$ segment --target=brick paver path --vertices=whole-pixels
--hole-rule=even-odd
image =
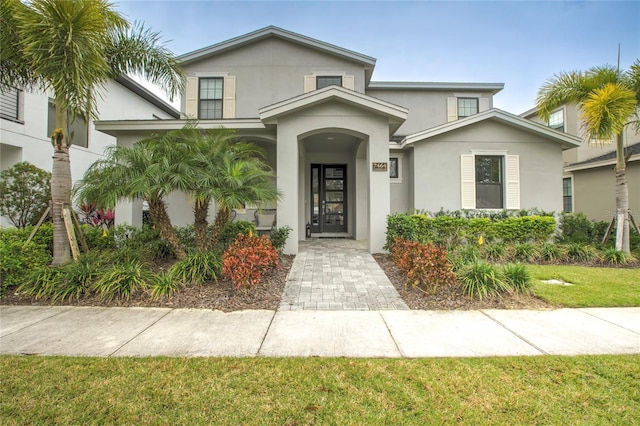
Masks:
[[[313,239],[299,243],[299,252],[295,259],[289,274],[280,306],[280,310],[404,310],[408,308],[382,270],[366,248],[366,242],[347,239]]]

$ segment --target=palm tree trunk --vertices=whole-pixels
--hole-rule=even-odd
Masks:
[[[220,235],[225,225],[230,219],[230,211],[227,207],[220,206],[216,215],[216,216],[211,236],[210,241],[210,247],[214,247],[218,241]]]
[[[173,227],[172,227],[170,219],[167,213],[165,203],[161,200],[147,200],[149,204],[149,213],[159,230],[161,238],[168,242],[176,257],[179,260],[185,259],[187,256],[185,251]]]
[[[53,255],[52,266],[60,266],[68,263],[71,261],[69,240],[64,221],[62,212],[64,208],[71,206],[71,192],[72,182],[70,165],[69,148],[67,139],[68,131],[68,122],[67,113],[56,97],[56,130],[51,137],[54,150],[52,169],[52,174],[50,182],[51,190],[51,213],[53,225]]]
[[[208,224],[207,220],[209,205],[209,198],[202,200],[197,200],[194,209],[194,230],[196,246],[196,252],[203,252],[207,250],[207,235],[206,235]]]
[[[616,188],[616,234],[615,249],[630,255],[629,215],[629,202],[627,181],[626,174],[626,165],[624,151],[623,135],[621,132],[617,137]]]

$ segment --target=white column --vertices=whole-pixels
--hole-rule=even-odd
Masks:
[[[115,224],[117,225],[126,224],[134,226],[142,226],[142,201],[137,200],[132,202],[130,201],[122,201],[117,203],[115,209]]]
[[[279,227],[287,225],[292,228],[284,249],[284,254],[297,254],[298,250],[298,242],[300,235],[298,215],[299,213],[299,179],[298,156],[298,146],[297,135],[284,125],[279,123],[277,141],[277,186],[279,191],[283,194],[282,198],[278,204],[277,213],[277,222]]]
[[[380,171],[372,171],[372,163],[377,162],[383,162],[388,163],[389,159],[389,153],[388,130],[385,126],[375,127],[370,135],[368,147],[368,152],[367,165],[369,177],[369,252],[374,253],[383,252],[386,236],[386,219],[390,212],[390,184],[388,172]]]

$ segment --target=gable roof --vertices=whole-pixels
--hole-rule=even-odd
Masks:
[[[489,120],[497,121],[528,132],[537,134],[555,140],[560,143],[567,149],[580,146],[581,142],[580,138],[558,131],[499,109],[494,108],[483,112],[461,119],[447,123],[419,132],[415,133],[404,138],[400,145],[402,147],[452,131],[470,126],[474,124]]]
[[[135,94],[139,96],[165,112],[175,119],[180,117],[179,111],[152,92],[131,78],[125,75],[115,78],[116,83],[117,82]]]
[[[405,108],[355,91],[332,85],[324,88],[307,93],[264,107],[259,110],[260,119],[267,124],[275,123],[278,117],[286,115],[304,109],[327,102],[337,100],[377,114],[383,115],[388,117],[390,126],[390,134],[396,131],[406,119],[409,111]]]
[[[365,69],[366,80],[370,81],[376,59],[372,57],[312,38],[274,26],[269,26],[244,35],[243,35],[218,43],[181,55],[177,59],[183,65],[198,61],[204,58],[211,56],[261,40],[271,37],[275,37],[332,55],[340,57],[350,61],[359,63],[363,65]]]
[[[565,171],[574,171],[611,165],[615,164],[617,159],[617,150],[614,150],[600,156],[565,166]],[[625,148],[625,156],[630,155],[629,161],[636,161],[640,160],[640,142],[630,145]]]

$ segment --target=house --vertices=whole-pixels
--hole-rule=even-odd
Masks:
[[[538,116],[535,108],[522,113],[522,117],[572,135],[578,136],[581,140],[581,146],[563,151],[563,172],[562,176],[563,194],[563,212],[581,212],[592,220],[611,221],[616,211],[615,188],[616,142],[612,140],[594,143],[586,137],[579,109],[576,105],[571,104],[562,106],[552,113],[546,124]],[[628,156],[626,169],[629,195],[629,209],[636,221],[640,216],[640,134],[629,124],[624,131],[625,151]]]
[[[157,132],[182,128],[187,117],[197,118],[201,128],[235,128],[240,136],[265,148],[268,161],[277,173],[276,183],[283,196],[276,208],[278,226],[289,225],[292,230],[284,252],[295,254],[309,224],[312,235],[320,237],[344,237],[367,241],[370,252],[381,252],[384,244],[387,215],[396,211],[454,209],[523,209],[536,207],[547,210],[560,210],[562,206],[561,170],[562,151],[579,145],[580,139],[493,107],[493,97],[505,86],[500,83],[386,82],[372,80],[376,60],[372,57],[272,26],[182,55],[179,59],[188,77],[179,120],[102,120],[95,125],[98,130],[117,137],[119,145],[130,145],[152,131]],[[186,224],[192,221],[190,200],[183,194],[173,194],[167,204],[174,224]],[[140,203],[123,203],[117,207],[117,220],[140,224]]]
[[[29,91],[13,88],[0,95],[0,170],[6,170],[18,162],[27,161],[44,170],[51,171],[53,150],[49,136],[55,127],[55,106],[49,94],[38,91]],[[107,83],[103,97],[97,100],[98,117],[105,120],[117,120],[134,118],[160,120],[179,117],[179,113],[172,107],[135,81],[126,77]],[[70,150],[72,178],[74,182],[82,178],[88,167],[101,157],[106,147],[116,144],[116,138],[95,130],[92,119],[88,123],[79,117],[70,124],[73,140]],[[3,217],[0,226],[11,226]]]

